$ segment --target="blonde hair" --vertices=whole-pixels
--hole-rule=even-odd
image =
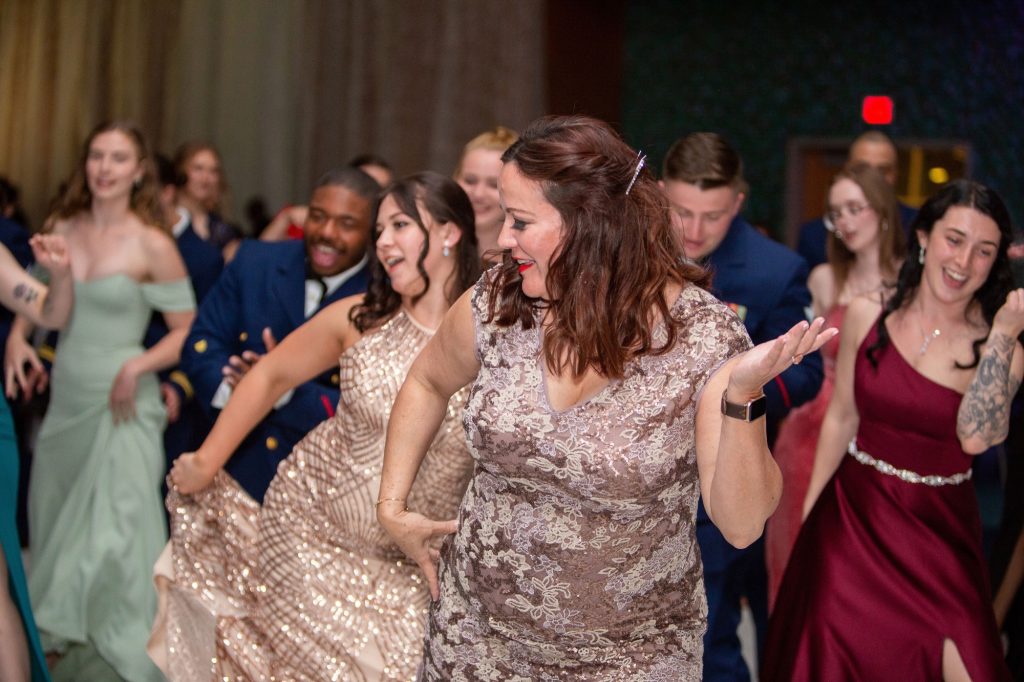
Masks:
[[[502,153],[520,138],[515,130],[497,124],[493,129],[483,132],[471,139],[464,147],[454,171],[452,177],[456,179],[460,176],[464,160],[469,152],[479,149],[491,150]]]

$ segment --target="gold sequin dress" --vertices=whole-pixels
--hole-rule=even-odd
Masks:
[[[165,598],[166,671],[172,680],[412,680],[422,659],[422,638],[430,594],[416,564],[407,561],[376,521],[374,503],[378,492],[387,422],[394,399],[412,362],[432,334],[401,311],[376,332],[368,335],[340,357],[341,398],[336,414],[308,434],[281,465],[268,490],[262,511],[227,474],[219,474],[214,484],[196,496],[167,498],[172,515],[173,579]],[[455,395],[408,500],[409,507],[437,519],[453,518],[473,467],[461,423],[466,391]]]
[[[627,364],[624,378],[612,381],[594,397],[564,410],[552,409],[546,393],[539,326],[501,328],[485,322],[486,289],[478,284],[473,303],[481,368],[466,407],[467,436],[477,467],[461,507],[457,532],[445,542],[440,569],[440,600],[431,606],[424,664],[424,680],[493,680],[525,682],[547,680],[701,680],[702,638],[707,612],[695,523],[699,486],[694,439],[697,396],[716,367],[751,344],[739,317],[697,286],[686,286],[673,306],[673,315],[686,322],[671,350],[660,356],[645,356]]]

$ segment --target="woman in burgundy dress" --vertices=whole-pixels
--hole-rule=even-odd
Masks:
[[[796,543],[770,620],[762,680],[1009,680],[997,634],[980,540],[980,521],[975,494],[969,482],[972,457],[1006,438],[1010,403],[1024,373],[1024,353],[1017,339],[1024,329],[1024,290],[1013,290],[1006,250],[1013,234],[1007,209],[996,193],[974,182],[958,181],[946,186],[922,207],[913,226],[916,237],[891,298],[863,297],[850,302],[842,329],[834,395],[823,425],[804,511],[810,510]]]

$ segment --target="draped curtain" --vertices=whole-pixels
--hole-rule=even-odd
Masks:
[[[140,124],[155,148],[170,156],[179,143],[195,138],[211,141],[220,149],[236,215],[246,199],[260,194],[272,211],[286,202],[304,202],[317,175],[365,151],[388,158],[400,174],[425,169],[450,172],[465,141],[497,123],[520,128],[544,110],[544,0],[155,0],[0,0],[0,172],[22,188],[23,206],[38,227],[58,186],[72,171],[87,132],[102,119],[129,118]]]

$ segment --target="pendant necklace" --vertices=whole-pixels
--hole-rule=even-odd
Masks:
[[[924,355],[932,341],[939,337],[941,335],[941,331],[938,327],[934,328],[930,334],[926,332],[923,323],[923,313],[921,313],[918,322],[923,341],[922,345],[918,351],[919,355]]]

